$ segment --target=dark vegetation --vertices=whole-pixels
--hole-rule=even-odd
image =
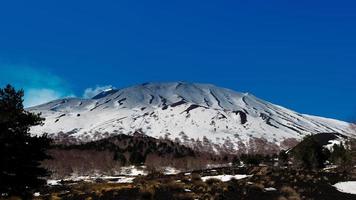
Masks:
[[[342,169],[345,170],[352,168],[354,163],[352,160],[353,158],[352,154],[356,151],[355,141],[354,139],[347,139],[345,143],[334,144],[330,150],[324,146],[328,144],[329,140],[333,140],[337,138],[338,134],[328,133],[321,133],[323,134],[310,135],[305,137],[297,146],[292,149],[290,153],[290,157],[295,165],[307,169],[319,169],[324,168],[326,164],[334,164],[342,166]]]
[[[87,150],[104,151],[108,150],[114,153],[114,160],[118,161],[123,165],[129,164],[136,165],[140,165],[144,164],[147,157],[150,153],[155,153],[159,156],[166,156],[170,155],[175,158],[179,158],[187,156],[191,156],[194,157],[195,155],[194,151],[187,147],[180,145],[168,140],[160,140],[140,134],[135,134],[134,136],[130,136],[122,134],[108,138],[83,144],[69,145],[60,145],[60,144],[53,146],[53,149],[70,150],[70,149]],[[126,157],[125,154],[130,154]]]
[[[274,163],[276,158],[277,158],[277,155],[271,155],[253,154],[243,154],[241,155],[235,159],[234,160],[234,164],[237,165],[245,164],[251,166],[255,166],[261,164],[261,163],[266,164],[272,164]]]
[[[300,143],[293,148],[287,151],[283,150],[278,154],[244,154],[234,157],[233,162],[234,165],[239,165],[244,164],[250,166],[264,165],[269,166],[287,166],[295,169],[314,170],[319,170],[331,164],[339,166],[339,170],[347,171],[353,168],[356,163],[356,139],[345,139],[345,143],[333,144],[331,149],[326,148],[326,145],[330,143],[328,141],[337,139],[340,135],[333,133],[320,133],[322,134],[309,135],[305,137]]]
[[[314,137],[308,135],[299,146],[298,144],[295,148],[288,151],[282,151],[277,155],[245,154],[233,157],[233,165],[229,167],[193,171],[189,174],[181,173],[177,175],[164,175],[152,168],[150,175],[137,177],[133,183],[120,184],[100,181],[92,183],[88,183],[80,182],[70,186],[65,183],[61,186],[43,188],[43,199],[57,198],[66,199],[84,199],[88,198],[97,199],[178,199],[208,199],[275,199],[279,200],[318,199],[328,200],[341,199],[356,199],[355,195],[339,192],[332,185],[341,181],[356,181],[356,173],[355,168],[351,165],[345,165],[345,163],[353,163],[353,157],[355,148],[355,140],[350,140],[344,145],[334,145],[333,149],[328,154],[323,146],[329,142],[324,138],[331,136],[328,134],[321,134]],[[210,179],[204,182],[200,177],[220,174],[248,174],[253,176],[239,180],[232,180],[227,182],[223,182],[217,179]],[[328,162],[331,164],[342,163],[336,168],[325,170],[322,168]],[[244,167],[240,166],[244,163]],[[344,169],[348,166],[347,170]]]
[[[294,157],[297,162],[298,160],[298,164],[305,168],[310,169],[314,169],[321,168],[325,167],[325,163],[329,157],[330,155],[330,151],[323,147],[323,146],[315,137],[311,136],[306,136],[303,141],[299,144],[292,150],[292,154]]]
[[[224,200],[247,199],[257,200],[261,199],[290,200],[308,199],[339,200],[348,200],[355,199],[356,195],[342,193],[337,190],[331,185],[341,181],[355,180],[350,173],[340,173],[336,171],[331,171],[327,172],[263,166],[251,166],[249,167],[235,167],[217,168],[209,170],[200,170],[191,172],[190,174],[164,175],[158,172],[153,172],[146,176],[140,176],[135,179],[133,183],[129,183],[123,184],[98,181],[93,183],[80,182],[75,184],[71,183],[66,184],[65,182],[60,186],[43,188],[41,192],[42,196],[37,199],[63,199],[67,200],[82,199],[116,199],[163,200],[169,199],[176,200],[191,200],[195,199],[204,200]],[[201,177],[209,175],[216,175],[218,174],[249,174],[253,176],[243,179],[237,180],[233,179],[227,182],[223,182],[217,179],[209,179],[204,182]]]
[[[22,102],[24,94],[22,90],[16,91],[12,86],[8,85],[3,89],[0,89],[0,193],[2,196],[17,195],[27,198],[36,189],[46,183],[44,178],[49,174],[47,170],[40,167],[42,160],[51,158],[46,153],[47,148],[49,148],[51,140],[46,137],[45,135],[40,137],[31,137],[29,133],[30,126],[41,124],[42,118],[37,114],[30,113],[24,110]]]
[[[42,165],[49,169],[53,172],[53,177],[60,178],[73,174],[84,175],[99,171],[105,174],[110,174],[114,171],[119,169],[121,166],[134,165],[138,166],[145,165],[150,168],[161,168],[165,166],[169,166],[186,170],[199,169],[203,168],[209,163],[228,163],[231,156],[218,155],[201,152],[198,152],[190,148],[167,139],[156,139],[137,132],[131,136],[122,134],[92,142],[81,144],[62,144],[58,143],[52,146],[49,153],[54,159],[44,161]]]

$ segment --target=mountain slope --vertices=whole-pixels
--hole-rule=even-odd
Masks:
[[[105,138],[111,135],[141,133],[157,138],[164,137],[184,144],[211,151],[265,151],[268,146],[272,150],[292,146],[305,135],[326,132],[336,132],[348,136],[355,136],[349,128],[349,123],[301,114],[259,99],[247,93],[241,93],[207,84],[197,84],[181,82],[172,83],[148,83],[118,90],[113,89],[107,90],[90,99],[71,98],[57,100],[28,109],[33,112],[41,112],[46,119],[43,126],[32,127],[31,132],[35,134],[47,133],[53,137],[63,137],[85,142]]]

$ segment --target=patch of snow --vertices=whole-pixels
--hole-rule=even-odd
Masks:
[[[89,182],[93,182],[97,179],[106,180],[111,183],[132,183],[133,181],[136,177],[134,176],[76,176],[72,176],[69,178],[63,179],[64,182],[65,181],[69,181],[78,182],[82,181]],[[47,184],[51,186],[55,186],[60,185],[62,184],[60,183],[62,180],[47,180]],[[111,181],[114,180],[116,181]]]
[[[356,181],[348,181],[344,182],[340,182],[333,185],[337,190],[344,193],[355,194],[356,194]]]
[[[336,139],[334,140],[330,140],[328,144],[324,146],[329,150],[332,151],[333,149],[333,147],[336,143],[336,145],[340,145],[343,144],[344,145],[343,141],[340,140],[340,139]]]
[[[60,182],[62,180],[47,180],[47,185],[54,186],[61,185]]]
[[[92,176],[94,177],[90,177],[94,179],[97,178],[105,180],[116,179],[121,178],[121,176]]]
[[[69,178],[63,179],[63,181],[67,181],[78,182],[82,181],[87,182],[94,182],[98,179],[103,180],[114,183],[130,183],[139,175],[146,175],[146,173],[144,170],[144,166],[139,169],[133,166],[129,166],[131,167],[126,167],[122,168],[119,175],[115,176],[109,176],[105,175],[95,174],[91,176],[79,176],[75,174],[72,174]],[[47,180],[47,184],[52,186],[56,185],[60,185],[60,180]]]
[[[115,183],[132,183],[135,178],[136,177],[120,177],[118,181]]]
[[[121,167],[119,174],[121,175],[130,176],[137,176],[142,175],[144,176],[148,174],[145,168],[145,166],[138,167],[134,166],[129,166],[127,167]]]
[[[35,192],[33,195],[33,196],[38,197],[40,196],[40,192]]]
[[[168,175],[174,175],[180,173],[181,171],[175,168],[171,167],[166,167],[163,172],[163,174]]]
[[[77,182],[81,181],[92,182],[91,177],[89,176],[78,176],[75,174],[73,174],[68,178],[62,180],[66,181],[70,181]]]
[[[335,165],[329,165],[324,168],[322,169],[325,171],[337,168],[339,166]]]
[[[264,190],[269,192],[270,191],[277,191],[277,189],[272,187],[266,187],[268,188],[264,188]]]
[[[208,180],[209,179],[218,179],[222,181],[222,182],[226,182],[231,180],[232,179],[242,179],[250,177],[252,175],[246,175],[240,174],[238,175],[223,175],[209,176],[205,176],[200,178],[204,181],[204,182]]]

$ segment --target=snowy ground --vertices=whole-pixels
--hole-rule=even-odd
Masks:
[[[333,185],[333,186],[337,188],[337,190],[344,193],[355,194],[356,194],[356,181],[348,181],[344,182],[340,182]]]
[[[82,181],[89,182],[93,182],[98,179],[105,180],[109,182],[110,183],[132,183],[136,176],[96,176],[77,176],[79,177],[64,179],[62,180],[64,181],[72,181],[77,182]],[[56,186],[61,185],[61,180],[47,180],[47,185],[52,186]]]
[[[78,182],[82,181],[89,182],[93,182],[98,179],[105,180],[112,183],[132,183],[134,179],[138,176],[146,176],[148,173],[146,167],[147,166],[128,166],[126,167],[121,167],[121,168],[115,175],[111,176],[109,176],[97,174],[85,176],[81,176],[76,174],[72,174],[70,177],[60,180],[50,179],[52,180],[47,180],[47,185],[52,186],[61,185],[61,181],[69,181]],[[174,175],[180,173],[181,171],[175,168],[171,167],[163,167],[162,171],[164,175]]]
[[[181,171],[175,168],[171,167],[166,167],[165,169],[164,167],[163,174],[168,175],[175,175],[180,173]]]
[[[143,175],[147,175],[147,173],[146,166],[142,166],[138,167],[134,166],[130,166],[126,167],[121,167],[121,169],[119,173],[117,174],[128,176],[134,176]]]
[[[239,175],[223,175],[209,176],[205,176],[200,178],[204,181],[204,182],[208,180],[209,179],[218,179],[222,181],[222,182],[226,182],[231,180],[232,179],[241,179],[246,178],[251,176],[249,175],[237,174]]]
[[[82,181],[89,182],[93,182],[98,179],[105,180],[112,183],[132,183],[134,179],[138,176],[143,176],[147,175],[147,171],[145,166],[138,166],[140,167],[134,166],[129,166],[125,167],[121,167],[120,171],[117,172],[116,175],[111,176],[96,174],[88,176],[81,176],[74,174],[73,173],[70,177],[60,180],[47,180],[47,185],[52,186],[61,185],[61,181],[70,181],[77,182]],[[169,172],[171,173],[175,172],[174,169],[169,168]]]

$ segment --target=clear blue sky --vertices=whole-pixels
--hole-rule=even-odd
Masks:
[[[37,103],[39,98],[43,100],[71,95],[82,96],[85,89],[99,86],[112,85],[119,88],[139,83],[154,81],[184,81],[209,83],[243,92],[249,92],[261,98],[303,113],[325,116],[349,121],[356,116],[356,1],[309,1],[261,1],[248,0],[240,1],[183,1],[136,1],[132,0],[104,1],[22,1],[12,0],[0,2],[0,84],[11,83],[26,90],[26,104]]]

